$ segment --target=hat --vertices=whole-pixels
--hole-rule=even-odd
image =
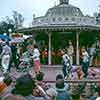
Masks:
[[[0,93],[7,87],[5,83],[1,82],[0,83]]]

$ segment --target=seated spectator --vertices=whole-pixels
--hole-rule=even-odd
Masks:
[[[9,96],[2,100],[27,100],[25,98],[21,96],[16,96],[13,95]]]
[[[3,82],[7,85],[7,91],[11,92],[13,88],[12,85],[13,81],[10,75],[8,74],[6,74],[4,80],[3,78]]]
[[[70,72],[69,79],[82,79],[84,76],[84,74],[81,67],[79,66],[75,67],[72,67],[71,74]]]
[[[40,73],[36,74],[36,78],[37,82],[36,81],[37,85],[41,86],[44,90],[47,90],[47,87],[45,82],[43,82],[44,74],[43,72],[38,72]]]
[[[78,67],[76,71],[77,73],[77,77],[78,79],[82,79],[84,76],[84,74],[81,68],[82,67]]]
[[[91,98],[89,99],[92,100],[100,100],[100,86],[95,86],[95,92]]]
[[[100,86],[98,86],[96,90],[96,98],[97,96],[96,100],[100,100]]]
[[[33,78],[28,74],[27,74],[25,75],[24,75],[17,79],[16,82],[15,89],[13,90],[13,94],[25,97],[26,100],[42,100],[49,100],[49,98],[44,91],[40,86],[36,86],[35,81],[31,79]],[[38,99],[34,96],[32,95],[33,91],[36,87],[42,92],[42,98],[42,99],[41,98],[41,97],[38,97]]]
[[[56,100],[57,93],[55,89],[53,88],[51,88],[46,91],[46,92],[50,98],[50,100]]]
[[[70,96],[69,93],[65,87],[64,80],[63,76],[60,74],[56,76],[56,89],[57,93],[56,100],[70,100]]]
[[[12,95],[11,93],[7,91],[7,86],[4,82],[0,82],[0,100],[4,100],[7,96]]]

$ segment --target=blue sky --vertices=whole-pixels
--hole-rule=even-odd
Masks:
[[[22,14],[23,15],[25,19],[25,23],[28,23],[32,21],[32,15],[35,14],[37,16],[43,16],[46,12],[48,9],[49,8],[53,7],[55,4],[59,4],[59,0],[0,0],[0,20],[4,19],[1,17],[10,16],[11,18],[12,14],[12,11],[15,10]],[[83,13],[83,14],[87,15],[85,14],[93,15],[93,13],[98,11],[98,5],[100,4],[100,0],[68,0],[71,2],[69,3],[80,8]]]

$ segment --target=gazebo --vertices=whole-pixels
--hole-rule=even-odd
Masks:
[[[49,39],[47,40],[49,40],[48,45],[48,63],[49,65],[53,64],[51,62],[52,58],[51,41],[51,37],[54,31],[55,32],[62,32],[60,33],[64,32],[67,35],[68,32],[73,32],[75,33],[76,41],[76,65],[79,65],[80,64],[79,57],[80,59],[79,54],[80,56],[79,51],[79,37],[81,33],[81,32],[85,31],[86,32],[99,32],[100,30],[100,25],[97,24],[96,19],[95,17],[84,16],[82,12],[79,8],[74,6],[70,4],[69,5],[69,0],[60,0],[60,3],[49,9],[48,9],[47,13],[43,16],[34,18],[33,21],[32,26],[31,26],[27,28],[20,28],[15,31],[18,32],[24,32],[37,33],[43,31],[41,32],[47,33]]]

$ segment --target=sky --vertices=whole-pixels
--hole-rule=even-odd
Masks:
[[[45,14],[48,9],[49,8],[53,7],[55,5],[59,4],[59,0],[0,0],[0,20],[3,20],[5,16],[13,17],[12,16],[12,11],[15,11],[13,10],[17,11],[23,15],[25,20],[25,23],[29,24],[30,22],[31,24],[33,14],[35,14],[36,17],[42,16],[45,15]],[[99,7],[98,7],[100,3],[100,0],[69,0],[69,2],[70,4],[80,8],[84,15],[86,15],[87,14],[92,16],[94,12],[98,12],[99,11]]]

